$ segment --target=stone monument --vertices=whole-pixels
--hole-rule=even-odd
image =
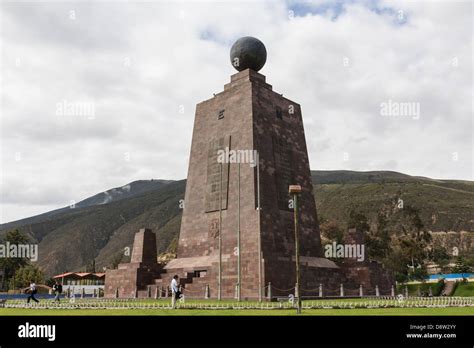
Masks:
[[[143,292],[149,285],[153,283],[154,279],[158,278],[162,272],[162,266],[157,263],[156,235],[149,229],[142,229],[135,234],[130,263],[123,263],[118,266],[118,269],[106,271],[106,277],[104,293],[106,297],[145,297]]]
[[[183,213],[176,259],[172,260],[161,270],[150,267],[153,256],[151,251],[146,261],[132,257],[132,266],[122,266],[115,272],[106,272],[106,297],[118,286],[117,280],[131,268],[141,274],[141,269],[148,267],[147,276],[137,277],[137,287],[143,292],[146,280],[153,290],[167,288],[173,275],[178,274],[187,296],[203,298],[205,291],[212,298],[264,298],[271,286],[272,295],[288,296],[295,284],[295,252],[293,206],[288,191],[289,185],[298,184],[303,189],[298,199],[299,204],[301,283],[302,294],[323,284],[335,288],[344,283],[359,286],[357,279],[351,279],[333,262],[323,257],[306,142],[300,105],[276,92],[259,71],[264,66],[267,56],[266,48],[260,40],[250,37],[245,37],[238,40],[231,49],[231,63],[238,71],[224,87],[223,91],[198,104],[196,109]],[[135,240],[134,251],[146,246],[138,236]],[[157,271],[162,272],[152,280]],[[125,293],[133,286],[127,286]]]

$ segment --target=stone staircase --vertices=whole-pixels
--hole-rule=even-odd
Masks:
[[[453,281],[446,281],[444,285],[443,289],[441,293],[441,296],[451,296],[453,293],[455,289],[455,284],[457,284]]]
[[[209,279],[207,275],[201,277],[193,272],[186,272],[184,277],[180,277],[179,283],[183,290],[184,295],[189,298],[205,298],[206,285],[209,283]],[[171,296],[171,292],[169,288],[172,278],[174,274],[166,273],[161,273],[160,278],[154,279],[153,284],[149,285],[144,289],[139,289],[137,293],[139,298],[147,298],[149,297],[154,298],[161,288],[161,297],[166,297],[166,290],[168,287],[168,296]]]

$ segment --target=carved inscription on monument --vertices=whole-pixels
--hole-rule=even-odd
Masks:
[[[292,164],[292,150],[287,141],[279,136],[274,135],[272,138],[274,159],[275,163],[275,177],[277,192],[279,209],[284,210],[289,210],[289,202],[288,188],[290,184],[292,184],[294,176]]]
[[[225,136],[216,140],[210,141],[208,145],[207,174],[205,207],[205,211],[208,212],[218,211],[220,208],[219,197],[222,196],[222,208],[223,210],[227,209],[228,186],[229,170],[229,163],[218,163],[218,150],[224,150],[227,146],[230,150],[230,136]],[[222,181],[221,178],[221,171],[222,173]]]
[[[213,219],[210,221],[209,228],[209,234],[208,232],[209,238],[216,239],[219,235],[219,219]]]

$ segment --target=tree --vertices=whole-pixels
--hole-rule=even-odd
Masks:
[[[413,269],[409,274],[409,278],[412,280],[425,281],[426,275],[427,277],[427,272],[426,268],[423,264],[419,264],[418,267]]]
[[[467,264],[465,258],[462,256],[458,256],[456,262],[455,266],[453,268],[453,272],[456,273],[468,273],[471,271],[471,267]]]
[[[372,233],[366,233],[365,239],[367,247],[368,253],[369,258],[379,260],[385,259],[390,252],[391,248],[391,240],[389,231],[387,227],[387,220],[383,212],[379,212],[377,219],[377,224]]]
[[[369,231],[370,230],[370,226],[368,222],[368,218],[363,214],[354,210],[351,210],[349,216],[348,224],[348,228],[356,228],[356,230],[363,232]]]
[[[14,276],[10,280],[10,288],[13,289],[19,288],[23,288],[27,287],[30,283],[32,281],[36,283],[41,283],[45,277],[42,272],[36,265],[28,264],[30,265],[23,266],[16,271]]]
[[[390,252],[391,247],[390,244],[391,239],[389,233],[385,229],[381,231],[377,231],[373,233],[367,233],[365,237],[365,242],[367,246],[368,253],[369,259],[381,260],[385,258]]]
[[[95,259],[93,259],[90,264],[86,266],[85,272],[88,272],[95,273],[96,271]]]
[[[448,271],[449,267],[450,257],[448,253],[446,248],[440,245],[435,245],[431,250],[429,254],[430,259],[437,264],[440,269],[441,273],[444,273]]]
[[[0,287],[3,288],[15,274],[18,269],[28,264],[29,260],[26,258],[0,258],[0,269],[4,270],[3,284],[0,284]],[[8,243],[12,245],[26,244],[29,243],[29,238],[25,235],[21,233],[17,228],[15,230],[8,232],[4,238],[1,243],[5,245]]]
[[[424,225],[419,215],[419,209],[416,208],[410,205],[406,204],[403,209],[399,209],[392,217],[391,228],[396,231],[401,232],[406,235],[414,234],[419,235],[423,237],[425,241],[430,241],[430,236],[428,233],[422,234],[424,227]]]
[[[450,259],[450,257],[447,252],[446,248],[442,246],[434,246],[431,251],[430,256],[431,259],[435,262],[439,264],[440,263],[444,263],[444,261],[446,261]]]
[[[437,261],[437,265],[439,266],[441,274],[442,273],[448,273],[452,270],[451,269],[449,265],[449,259],[441,259]]]
[[[337,222],[330,220],[321,224],[320,227],[321,234],[331,241],[335,241],[336,243],[340,244],[343,242],[344,232],[339,226]]]
[[[56,280],[52,278],[50,278],[46,280],[45,283],[47,286],[51,287],[55,284]]]
[[[424,226],[419,215],[419,210],[409,205],[406,205],[397,215],[398,219],[397,220],[396,225],[403,233],[398,236],[399,244],[402,252],[409,261],[407,265],[407,273],[410,279],[419,280],[423,280],[427,274],[425,262],[429,259],[429,253],[428,246],[431,241],[431,235],[427,232],[423,230]]]
[[[384,265],[393,272],[396,281],[402,283],[408,281],[408,270],[406,265],[408,264],[409,260],[405,254],[401,250],[399,247],[395,247],[387,256],[384,260]]]

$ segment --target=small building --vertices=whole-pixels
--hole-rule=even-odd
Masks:
[[[105,277],[105,273],[78,272],[69,272],[60,274],[53,277],[53,279],[58,280],[62,284],[64,293],[69,290],[76,294],[81,294],[84,290],[84,294],[89,295],[94,294],[94,289],[96,293],[104,290]]]

